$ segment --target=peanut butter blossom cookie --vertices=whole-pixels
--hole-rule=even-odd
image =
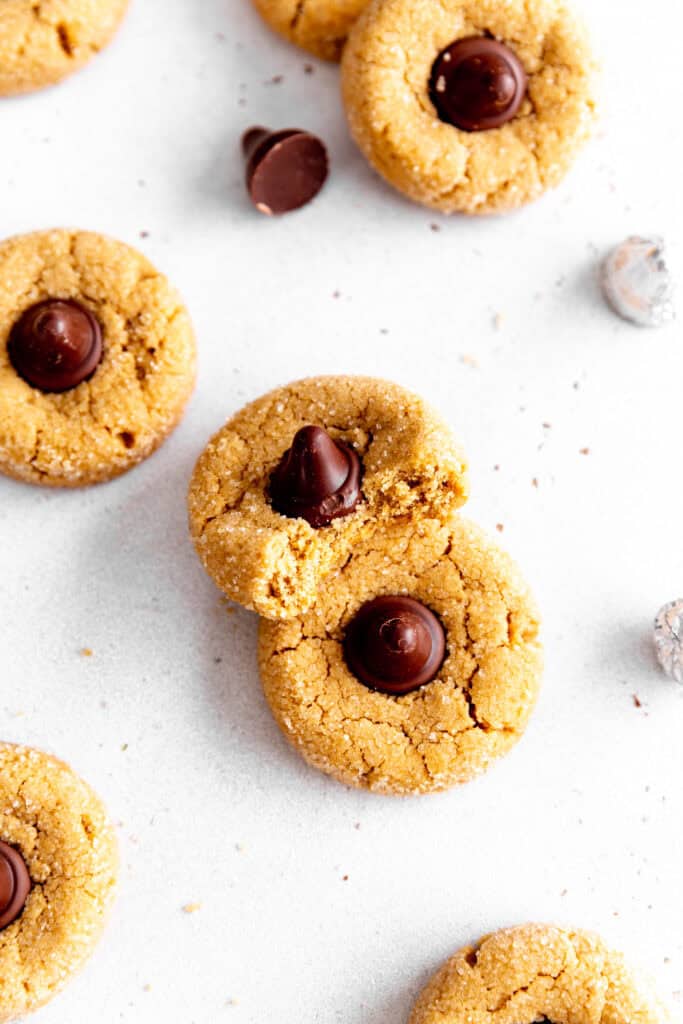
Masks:
[[[262,621],[259,646],[260,669],[266,698],[285,736],[310,764],[345,783],[385,793],[408,794],[438,790],[469,781],[515,745],[525,729],[537,697],[542,669],[538,616],[531,595],[512,561],[473,524],[455,516],[448,525],[434,520],[396,520],[355,546],[351,558],[322,589],[309,613],[284,623]]]
[[[267,23],[280,35],[313,54],[324,59],[338,61],[347,36],[355,20],[367,4],[367,0],[253,0],[255,6]]]
[[[56,83],[84,65],[110,41],[119,26],[128,5],[128,0],[3,0],[0,4],[0,95],[8,95],[36,90]]]
[[[439,417],[411,392],[380,379],[335,376],[307,379],[273,391],[237,413],[213,438],[197,463],[190,487],[189,507],[191,534],[205,568],[227,596],[271,619],[283,619],[301,614],[311,605],[324,578],[345,563],[357,544],[397,516],[410,522],[428,516],[447,519],[467,498],[467,475],[464,455]]]
[[[195,375],[195,345],[189,317],[176,291],[145,257],[126,245],[93,233],[57,230],[16,237],[0,245],[0,471],[22,480],[45,485],[74,487],[104,481],[121,474],[152,453],[178,423],[193,387]]]
[[[113,899],[117,872],[116,842],[102,804],[92,790],[67,765],[37,750],[0,743],[0,1021],[11,1021],[47,1003],[85,963],[100,935]]]
[[[637,979],[620,954],[610,950],[598,936],[584,931],[570,931],[546,925],[527,925],[501,931],[459,951],[436,974],[420,994],[408,1024],[492,1024],[497,1021],[506,1024],[642,1024],[659,1024],[668,1019],[665,1011],[645,985]]]
[[[372,0],[352,30],[343,58],[343,95],[352,134],[368,160],[388,182],[412,199],[445,212],[480,214],[508,210],[526,204],[560,182],[591,132],[595,116],[593,84],[594,64],[586,34],[561,0]]]

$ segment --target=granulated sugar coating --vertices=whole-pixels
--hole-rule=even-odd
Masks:
[[[0,24],[0,96],[24,93],[53,85],[82,67],[110,42],[126,12],[130,0],[44,0],[40,3],[30,0],[3,0]]]
[[[551,1021],[555,1024],[661,1024],[669,1018],[645,984],[631,972],[620,954],[610,950],[598,936],[585,931],[572,931],[546,925],[532,924],[503,930],[459,951],[434,976],[420,995],[412,1012],[409,1024],[494,1024],[532,1024],[539,1021]]]

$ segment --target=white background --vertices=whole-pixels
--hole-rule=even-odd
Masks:
[[[196,323],[201,365],[197,392],[182,427],[156,457],[117,482],[78,493],[51,493],[5,480],[0,483],[0,735],[59,753],[102,792],[118,825],[123,857],[121,895],[111,926],[88,969],[37,1019],[43,1024],[162,1022],[166,1024],[401,1024],[428,974],[459,945],[499,926],[537,919],[596,928],[651,972],[680,1020],[683,983],[683,693],[657,671],[651,649],[651,620],[660,604],[683,593],[681,530],[681,389],[683,358],[679,326],[652,333],[622,324],[603,307],[594,282],[596,260],[609,245],[634,232],[662,232],[674,246],[681,241],[681,14],[675,0],[593,0],[587,13],[604,63],[605,116],[600,134],[560,191],[516,215],[486,221],[442,218],[405,202],[374,177],[346,136],[335,68],[317,64],[268,33],[245,0],[136,0],[117,42],[86,71],[55,90],[0,104],[0,235],[64,224],[100,230],[139,245],[180,286]],[[256,618],[227,610],[196,559],[186,534],[185,491],[193,463],[211,432],[244,402],[293,378],[323,372],[371,372],[411,385],[437,405],[466,443],[473,469],[471,515],[501,534],[535,586],[545,617],[547,673],[541,702],[523,744],[483,780],[442,796],[399,800],[353,792],[307,768],[285,745],[262,700],[255,664]],[[334,168],[329,184],[314,205],[278,221],[259,216],[245,201],[237,138],[253,122],[316,129],[329,143]]]

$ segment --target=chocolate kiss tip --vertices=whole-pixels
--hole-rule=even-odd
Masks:
[[[411,597],[398,595],[378,597],[362,606],[347,628],[344,646],[347,665],[359,681],[371,689],[396,696],[402,696],[425,685],[437,676],[446,654],[446,634],[440,621],[431,610]]]
[[[285,475],[290,486],[292,496],[302,499],[320,500],[335,494],[347,480],[350,471],[349,458],[324,429],[318,426],[306,426],[298,431],[294,438],[285,469]]]

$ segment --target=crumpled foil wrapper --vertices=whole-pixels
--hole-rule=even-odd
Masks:
[[[683,598],[668,603],[661,608],[656,617],[654,627],[654,638],[657,656],[659,662],[665,673],[678,683],[683,685]]]
[[[608,303],[619,316],[640,326],[661,327],[675,319],[673,279],[667,262],[664,243],[660,237],[643,238],[633,235],[614,248],[608,255],[601,266],[600,279],[603,292]]]

